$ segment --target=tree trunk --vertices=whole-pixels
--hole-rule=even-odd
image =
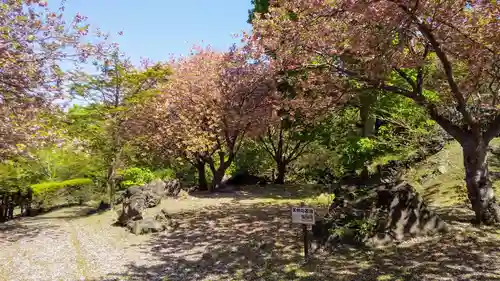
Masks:
[[[115,171],[114,164],[113,164],[108,167],[108,171],[106,184],[107,188],[107,193],[108,195],[110,208],[112,209],[114,204],[114,188],[115,190],[114,181],[115,183],[114,179]]]
[[[376,119],[372,113],[372,109],[373,105],[376,100],[376,96],[371,92],[364,92],[359,96],[360,102],[360,110],[361,128],[361,137],[366,138],[372,137],[375,132],[375,127]],[[368,165],[363,165],[363,170],[361,174],[361,178],[368,179],[369,175]]]
[[[31,188],[28,188],[27,194],[26,197],[26,216],[31,216],[32,214],[32,206],[33,196],[33,192]]]
[[[277,162],[277,176],[274,182],[276,184],[283,184],[285,183],[286,167],[287,166],[285,162],[281,161],[279,162]]]
[[[367,93],[363,93],[359,96],[360,100],[360,117],[362,125],[361,136],[364,137],[370,137],[374,135],[375,129],[375,124],[376,120],[371,111],[373,105],[376,100],[376,96],[373,93],[369,92]]]
[[[5,196],[5,195],[1,196],[0,197],[0,222],[5,222],[6,220],[5,209],[6,211]]]
[[[20,203],[20,216],[22,217],[26,215],[26,209],[25,207],[26,205],[24,197],[23,198]]]
[[[216,188],[220,187],[220,185],[227,169],[231,165],[233,160],[234,160],[234,153],[230,152],[228,158],[225,162],[225,153],[223,152],[219,152],[219,165],[217,168],[212,158],[208,158],[208,163],[213,175],[212,182],[209,189],[212,193]]]
[[[208,186],[206,176],[205,163],[202,161],[198,161],[196,166],[198,173],[198,186],[199,190],[204,191],[208,190]]]
[[[225,167],[220,167],[215,171],[211,171],[213,172],[213,176],[212,183],[210,187],[210,191],[212,192],[219,187],[225,174]]]
[[[466,182],[469,200],[476,215],[475,222],[477,224],[483,223],[488,225],[500,222],[500,209],[497,203],[491,181],[489,180],[487,157],[487,150],[488,144],[481,140],[479,141],[466,141],[462,144]]]
[[[12,220],[14,216],[14,212],[15,204],[14,195],[10,195],[9,198],[9,204],[7,205],[8,207],[7,220]]]

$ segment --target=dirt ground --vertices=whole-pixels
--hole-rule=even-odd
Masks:
[[[284,197],[283,192],[241,193],[235,194],[198,195],[182,199],[164,199],[161,205],[150,212],[167,209],[180,224],[175,231],[143,236],[136,236],[112,225],[116,215],[112,212],[87,216],[88,208],[82,207],[67,208],[37,217],[16,220],[0,226],[0,281],[111,280],[160,280],[164,281],[201,280],[420,280],[500,280],[500,230],[492,228],[476,229],[465,221],[456,220],[466,218],[465,209],[453,208],[439,210],[450,224],[452,232],[441,236],[415,239],[390,248],[371,250],[352,249],[334,253],[315,251],[309,264],[303,264],[300,227],[290,223],[290,204],[296,204],[296,200],[305,199],[288,192]]]

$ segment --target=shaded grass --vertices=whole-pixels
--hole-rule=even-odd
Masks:
[[[257,204],[280,205],[292,205],[297,206],[303,203],[307,206],[314,207],[318,213],[325,213],[334,198],[333,194],[329,188],[322,185],[305,185],[291,184],[279,185],[269,184],[271,185],[259,186],[246,186],[242,187],[237,191],[229,193],[209,193],[205,192],[201,193],[195,193],[190,195],[197,199],[206,199],[210,198],[227,199],[231,199],[228,202],[243,204]]]
[[[255,203],[278,204],[297,204],[304,203],[305,205],[322,208],[327,208],[334,199],[334,195],[327,190],[324,186],[316,185],[295,185],[290,184],[286,185],[269,185],[257,191],[254,187],[247,187],[243,189],[249,194],[254,194],[254,196],[262,195],[268,193],[273,195],[271,196],[257,197],[251,202]]]
[[[382,166],[387,164],[391,161],[396,161],[405,160],[407,159],[418,152],[418,150],[416,149],[406,151],[402,151],[398,153],[389,153],[376,158],[372,162],[368,167],[368,170],[374,174],[377,170],[377,166]]]

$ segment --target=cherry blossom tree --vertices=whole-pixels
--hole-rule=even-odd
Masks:
[[[275,114],[268,124],[267,129],[259,137],[259,142],[266,152],[269,154],[276,164],[276,177],[273,181],[277,184],[283,184],[285,181],[285,176],[289,165],[296,160],[306,152],[310,144],[314,141],[317,127],[328,112],[334,109],[336,105],[342,102],[344,97],[338,90],[336,86],[323,82],[318,85],[314,83],[316,73],[309,72],[279,71],[276,73],[278,96],[280,98],[276,100]]]
[[[85,23],[86,18],[77,14],[71,22],[66,22],[63,18],[64,6],[55,12],[49,9],[46,1],[34,0],[19,1],[15,0],[0,1],[0,157],[4,159],[27,148],[42,144],[54,135],[50,130],[50,122],[40,114],[52,111],[54,106],[53,101],[62,97],[65,75],[60,63],[65,62],[69,65],[84,62],[89,58],[104,51],[104,42],[96,44],[85,43],[83,39],[89,32],[89,26]],[[95,36],[105,38],[104,34],[96,33]]]
[[[500,27],[499,19],[500,9],[499,1],[411,0],[336,0],[275,0],[270,2],[269,11],[253,20],[255,36],[262,40],[265,47],[275,53],[277,63],[299,69],[314,69],[321,68],[330,70],[330,78],[344,86],[346,81],[352,86],[385,91],[408,97],[424,108],[433,119],[462,145],[464,157],[465,175],[469,200],[476,214],[476,223],[491,223],[500,222],[500,212],[488,174],[487,149],[490,141],[500,133],[500,115],[498,111],[498,97],[500,90]]]
[[[249,45],[242,48],[232,48],[229,52],[223,53],[214,51],[209,48],[195,48],[192,56],[172,61],[173,75],[161,90],[162,94],[156,97],[153,102],[145,106],[147,118],[148,130],[155,132],[150,137],[150,143],[176,155],[181,155],[198,169],[200,189],[204,189],[207,185],[205,178],[205,164],[211,169],[213,176],[212,183],[207,187],[212,189],[219,185],[226,170],[233,162],[242,140],[246,136],[258,133],[272,116],[273,97],[275,90],[272,66],[272,62],[260,52],[256,46]]]

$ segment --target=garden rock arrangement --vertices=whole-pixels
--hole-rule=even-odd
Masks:
[[[134,186],[127,189],[122,196],[122,210],[118,211],[118,219],[117,224],[128,228],[133,234],[143,234],[162,231],[174,226],[172,221],[166,211],[162,210],[162,212],[153,217],[144,217],[144,211],[148,208],[152,208],[157,206],[161,203],[161,199],[168,195],[173,196],[174,194],[178,194],[181,188],[179,181],[171,181],[166,183],[160,180],[156,180],[141,187]]]
[[[338,188],[335,192],[335,200],[330,206],[328,214],[313,226],[313,235],[321,244],[331,248],[346,245],[380,246],[418,236],[428,235],[447,230],[447,226],[439,216],[431,211],[413,187],[405,182],[398,182],[369,187],[352,187]]]
[[[171,196],[173,197],[178,196],[182,188],[181,182],[177,179],[175,179],[166,182],[166,188],[165,186],[166,194],[167,196]]]
[[[173,221],[166,210],[162,210],[161,212],[153,217],[146,217],[140,220],[131,221],[127,224],[127,228],[133,233],[137,235],[152,233],[159,232],[166,230],[174,230],[177,226],[176,222]]]

